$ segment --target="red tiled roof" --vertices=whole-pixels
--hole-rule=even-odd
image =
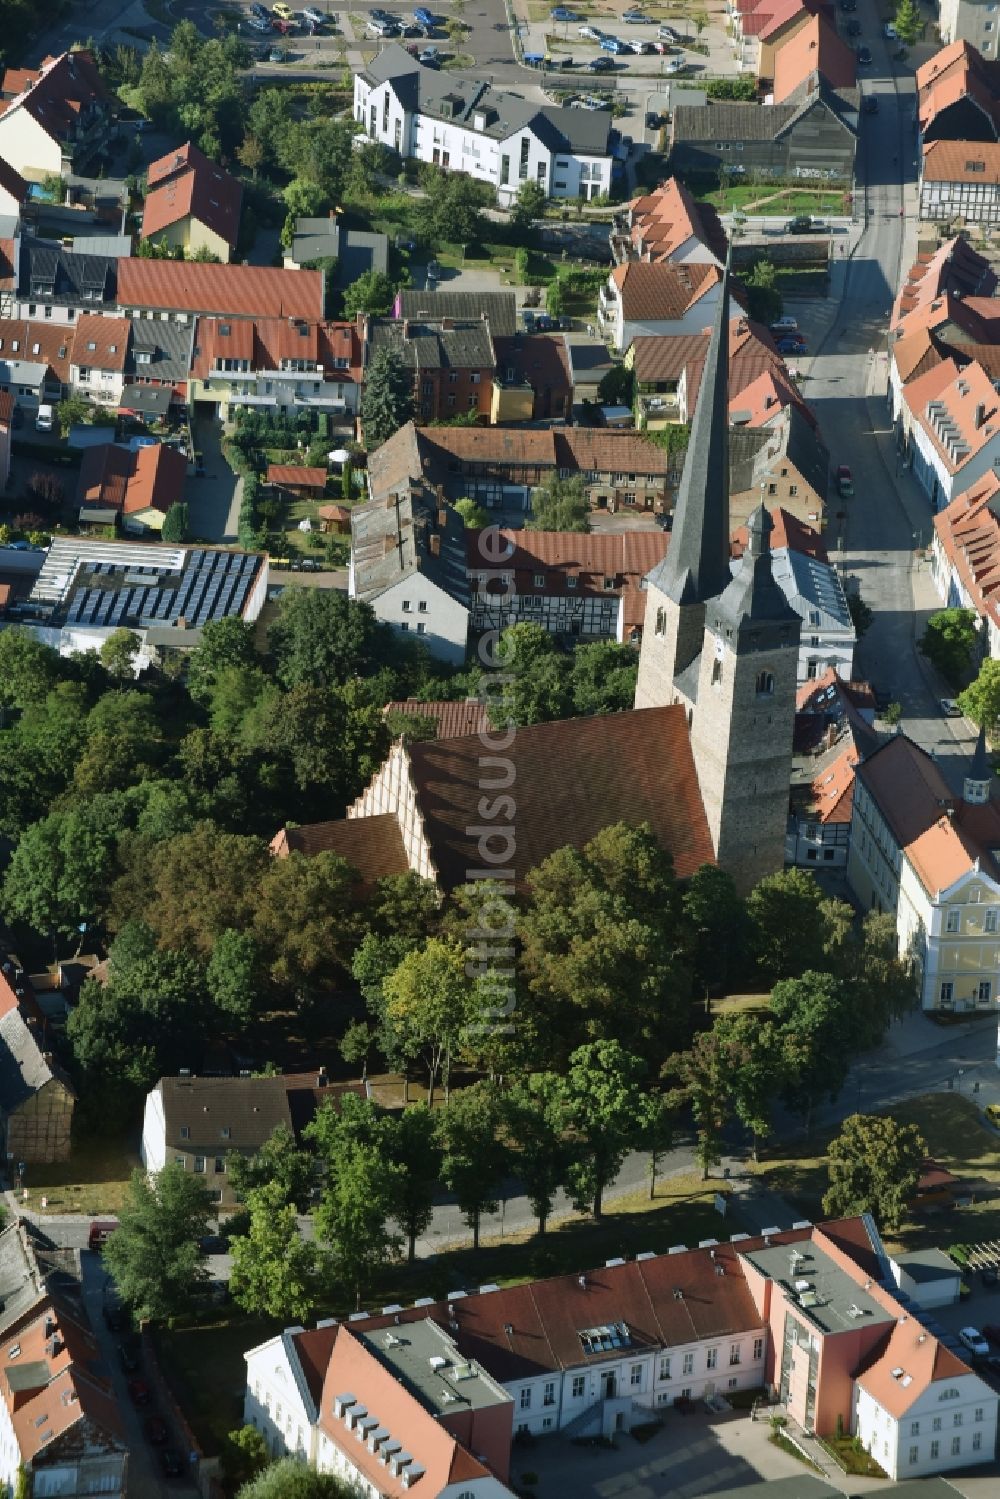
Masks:
[[[143,446],[133,453],[115,444],[86,449],[83,457],[77,494],[77,505],[89,509],[115,509],[126,515],[134,515],[153,508],[165,515],[171,504],[182,500],[187,471],[185,457],[175,449],[162,444]]]
[[[970,599],[978,614],[1000,629],[1000,475],[991,470],[933,518],[937,542],[954,571],[966,596]]]
[[[919,306],[926,305],[950,293],[966,296],[990,296],[997,288],[997,279],[988,261],[972,248],[968,241],[961,237],[956,237],[943,243],[933,255],[921,254],[910,268],[897,296],[890,323],[890,329],[895,329],[902,319]]]
[[[963,100],[970,100],[978,107],[996,134],[1000,117],[998,106],[998,71],[996,63],[988,63],[973,45],[965,41],[956,41],[941,49],[916,70],[916,79],[918,120],[922,132],[926,133],[933,122],[942,111]]]
[[[432,427],[416,429],[420,452],[436,451],[464,462],[487,463],[512,469],[542,467],[562,468],[586,472],[625,472],[640,475],[667,475],[669,458],[662,448],[634,430],[573,428],[544,430],[492,427],[460,428]]]
[[[268,464],[266,479],[266,483],[292,489],[325,489],[328,473],[325,468],[300,465],[290,465]]]
[[[118,302],[124,308],[148,308],[242,318],[295,318],[319,321],[323,311],[324,283],[322,272],[265,267],[135,258],[120,259],[117,270]]]
[[[149,165],[147,175],[148,191],[144,206],[142,234],[147,239],[188,216],[199,221],[228,244],[231,250],[235,249],[239,230],[242,188],[239,182],[189,142]]]
[[[776,105],[784,102],[814,74],[819,74],[834,89],[854,86],[856,79],[856,55],[841,39],[834,28],[822,15],[815,15],[803,27],[785,40],[776,51],[774,65],[773,98]]]
[[[196,324],[191,373],[201,380],[211,376],[216,359],[247,359],[255,371],[280,369],[282,361],[304,360],[313,365],[322,365],[325,375],[346,383],[361,381],[364,354],[362,329],[359,322],[327,322],[306,318],[259,318],[229,322],[223,317],[201,317]],[[315,272],[289,272],[293,275],[319,275]],[[338,367],[337,361],[347,359],[347,368]]]
[[[413,698],[388,702],[383,714],[402,714],[437,721],[437,739],[448,739],[483,733],[489,729],[489,719],[486,704],[475,699],[465,699],[457,701],[423,701]]]
[[[679,321],[690,308],[721,282],[721,272],[715,263],[649,263],[642,261],[629,261],[613,269],[611,276],[621,302],[622,315],[625,321]]]
[[[924,142],[922,176],[925,181],[970,183],[995,188],[1000,182],[1000,143],[990,143],[942,140]]]
[[[91,367],[100,370],[122,372],[125,367],[131,330],[129,319],[82,313],[74,327],[72,361],[76,367]]]
[[[16,110],[25,110],[51,138],[62,142],[66,140],[88,107],[108,104],[112,97],[104,84],[92,54],[88,50],[80,49],[54,57],[46,57],[37,71],[9,69],[4,74],[2,93],[9,101],[0,108],[0,114],[7,115]]]
[[[696,202],[688,189],[675,178],[670,178],[659,186],[653,193],[635,198],[628,206],[631,243],[638,257],[652,262],[669,260],[673,254],[692,238],[698,239],[720,265],[725,259],[728,245],[727,236],[716,211],[711,205]]]
[[[613,823],[648,824],[661,845],[672,854],[677,875],[683,879],[704,863],[714,863],[714,853],[693,761],[685,714],[681,705],[520,727],[506,753],[515,766],[517,787],[516,848],[511,861],[520,882],[550,854],[569,843],[581,848],[601,829]],[[447,890],[466,882],[468,869],[479,867],[476,837],[470,832],[477,824],[481,790],[482,739],[475,735],[456,739],[410,744],[405,750],[423,826],[441,885]]]
[[[0,360],[19,360],[44,364],[55,378],[64,384],[69,384],[71,358],[75,328],[51,323],[0,318]]]
[[[819,532],[781,506],[768,508],[773,524],[769,539],[771,551],[786,548],[824,562],[829,560],[823,540]],[[733,533],[731,541],[731,555],[735,558],[741,557],[748,543],[747,526],[742,526]]]
[[[386,876],[406,873],[409,868],[397,818],[394,814],[381,814],[363,819],[350,820],[342,819],[281,829],[272,840],[270,847],[275,857],[286,858],[295,852],[309,858],[324,852],[332,852],[345,860],[359,875],[363,884],[369,885]]]

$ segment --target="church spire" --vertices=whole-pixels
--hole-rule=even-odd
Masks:
[[[702,604],[723,591],[730,579],[729,450],[728,438],[729,290],[729,260],[727,256],[714,325],[712,329],[675,508],[669,548],[664,561],[651,577],[659,589],[678,605]]]

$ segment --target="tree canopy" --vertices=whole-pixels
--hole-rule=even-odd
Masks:
[[[890,1115],[864,1115],[856,1113],[846,1119],[839,1135],[829,1143],[827,1159],[830,1186],[823,1198],[823,1211],[831,1217],[853,1216],[869,1211],[882,1230],[897,1230],[902,1222],[916,1190],[927,1148],[917,1126],[900,1122]]]

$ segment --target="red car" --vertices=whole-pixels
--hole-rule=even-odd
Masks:
[[[149,1404],[150,1400],[150,1390],[147,1382],[140,1378],[133,1378],[128,1381],[128,1390],[130,1397],[135,1404],[141,1406]]]

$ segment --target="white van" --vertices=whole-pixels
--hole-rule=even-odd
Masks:
[[[52,404],[41,404],[36,415],[35,428],[37,431],[48,432],[52,431],[54,427],[54,410]]]

